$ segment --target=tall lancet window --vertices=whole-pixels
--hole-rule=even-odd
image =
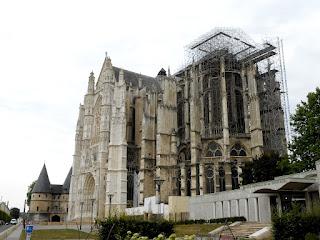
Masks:
[[[244,109],[242,80],[240,74],[236,73],[229,73],[227,74],[226,75],[226,83],[227,97],[228,119],[230,134],[234,134],[245,133],[245,128],[244,115],[245,117]]]
[[[226,189],[225,180],[225,171],[223,166],[221,166],[223,165],[219,166],[219,178],[220,192],[223,191],[227,190]]]
[[[214,170],[213,166],[209,165],[210,166],[206,166],[205,170],[206,182],[206,193],[212,193],[216,192],[214,190]]]
[[[238,170],[237,161],[235,161],[231,163],[231,174],[232,180],[231,178],[232,182],[232,189],[238,189],[239,187],[238,172]]]

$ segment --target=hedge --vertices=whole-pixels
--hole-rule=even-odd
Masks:
[[[173,232],[173,223],[166,221],[153,222],[140,220],[129,219],[124,217],[118,218],[109,218],[103,221],[98,222],[100,226],[99,231],[99,235],[100,239],[108,239],[108,235],[110,234],[109,239],[112,240],[116,240],[123,239],[127,236],[127,232],[130,231],[134,233],[138,233],[143,236],[145,236],[151,239],[158,236],[159,234],[163,234],[165,236],[170,236]]]
[[[207,220],[204,219],[188,220],[174,223],[177,224],[195,224],[212,223],[227,223],[239,221],[246,221],[246,218],[242,216],[238,217],[236,217],[220,218],[213,219]]]
[[[9,222],[11,219],[10,215],[9,215],[6,213],[0,210],[0,220],[2,220],[6,222]]]
[[[281,240],[291,239],[294,240],[309,239],[313,239],[309,236],[317,235],[315,236],[320,235],[320,208],[318,207],[311,210],[313,211],[305,211],[295,205],[292,210],[281,214],[275,213],[272,219],[274,239]]]

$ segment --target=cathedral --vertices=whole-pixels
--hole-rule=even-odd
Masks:
[[[245,33],[237,29],[221,29],[217,28],[201,37],[187,47],[187,51],[190,61],[181,69],[172,75],[169,70],[160,69],[156,77],[145,76],[113,65],[110,57],[106,55],[99,76],[95,77],[93,71],[89,77],[87,91],[80,106],[75,136],[75,146],[69,195],[68,216],[69,220],[84,218],[102,218],[111,213],[122,213],[126,208],[142,206],[145,198],[157,195],[162,203],[168,203],[168,196],[195,196],[235,189],[241,184],[241,165],[268,151],[275,151],[281,155],[286,154],[286,137],[284,113],[281,98],[282,87],[275,59],[278,55],[278,48],[271,43],[255,44]]]

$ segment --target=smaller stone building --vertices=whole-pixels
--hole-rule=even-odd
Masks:
[[[32,190],[30,205],[29,214],[30,219],[36,222],[57,222],[64,221],[67,215],[68,211],[68,203],[70,183],[72,168],[69,172],[63,184],[63,185],[52,184],[50,183],[47,171],[46,166],[44,165],[38,178]]]
[[[10,215],[10,211],[8,205],[8,201],[7,203],[5,202],[0,202],[0,211],[2,211],[8,214],[9,215]]]

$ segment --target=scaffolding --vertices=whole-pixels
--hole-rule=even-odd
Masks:
[[[240,72],[242,66],[255,65],[257,70],[256,73],[257,86],[260,103],[261,124],[263,132],[265,150],[275,150],[286,155],[286,150],[287,141],[290,141],[290,130],[289,119],[290,111],[289,107],[287,83],[283,51],[283,43],[279,40],[267,40],[260,44],[255,43],[245,32],[237,28],[215,28],[186,46],[186,66],[175,75],[180,75],[193,65],[201,67],[196,68],[200,76],[209,73],[212,78],[219,76],[219,61],[222,56],[225,60],[225,68],[226,72]],[[211,127],[210,133],[213,131],[221,133],[221,127],[216,125]],[[238,129],[235,129],[234,132],[242,132]],[[231,102],[232,95],[228,100]],[[231,135],[233,130],[230,127]],[[234,127],[239,128],[239,126]]]

